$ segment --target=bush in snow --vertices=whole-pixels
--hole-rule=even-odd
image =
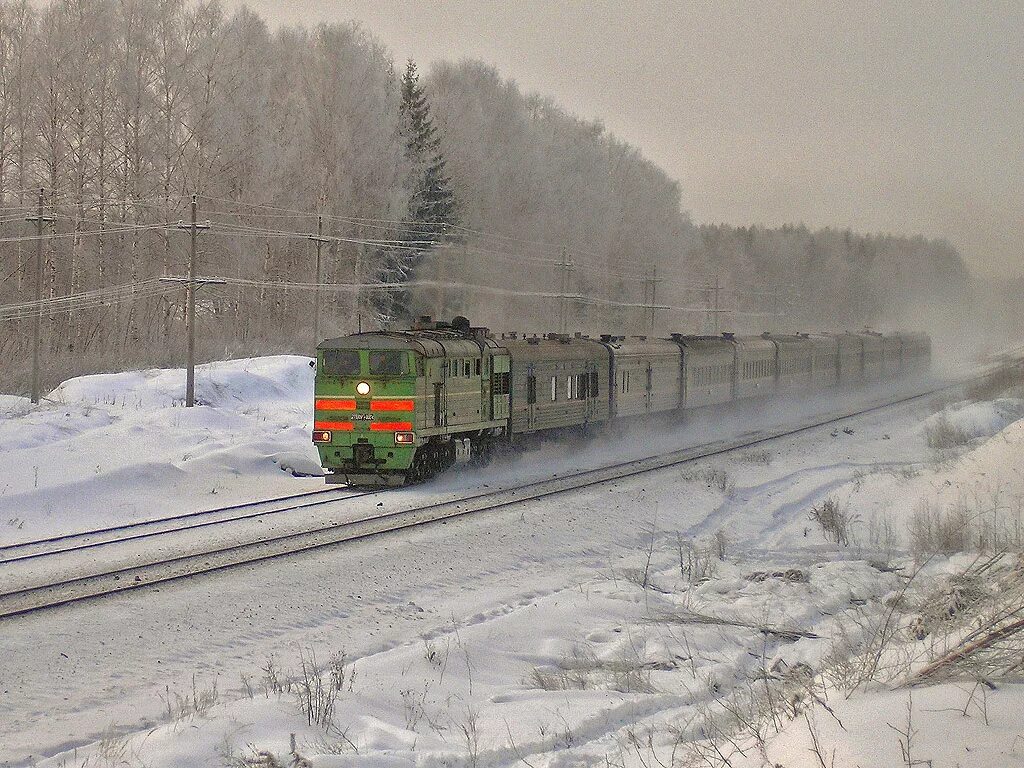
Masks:
[[[969,444],[972,438],[970,434],[963,428],[953,423],[944,412],[925,426],[925,434],[928,447],[936,449],[948,449]]]
[[[852,525],[859,521],[858,517],[852,514],[834,498],[830,496],[819,505],[812,507],[809,513],[809,518],[820,526],[827,539],[844,547],[850,545]]]

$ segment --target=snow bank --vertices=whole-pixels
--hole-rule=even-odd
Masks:
[[[831,711],[818,704],[805,717],[790,722],[782,733],[768,740],[764,756],[734,757],[731,764],[736,768],[761,768],[765,765],[781,765],[787,768],[820,768],[819,753],[828,766],[901,766],[905,765],[941,767],[1004,768],[1024,762],[1024,745],[1021,738],[1021,713],[1024,709],[1024,684],[1001,684],[993,691],[971,681],[906,690],[873,692],[848,699],[832,696],[828,705]],[[909,746],[905,734],[910,731]]]
[[[922,422],[920,432],[924,434],[935,429],[943,419],[956,430],[973,439],[995,435],[1012,423],[1024,417],[1024,400],[1013,398],[1001,398],[994,401],[978,402],[962,402],[950,405]]]
[[[196,510],[256,497],[279,495],[322,485],[314,478],[322,473],[311,439],[313,372],[306,356],[275,356],[210,363],[196,367],[197,408],[183,409],[185,370],[159,369],[78,377],[60,384],[38,407],[19,397],[0,397],[0,521],[0,544],[156,516],[162,513]]]
[[[246,412],[271,406],[311,412],[314,374],[307,357],[282,355],[276,356],[215,362],[197,366],[195,379],[197,404]],[[164,408],[184,405],[185,369],[150,369],[141,371],[84,376],[68,380],[49,393],[48,399],[65,405],[108,404],[139,408]]]

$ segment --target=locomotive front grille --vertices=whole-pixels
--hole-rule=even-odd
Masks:
[[[376,464],[374,456],[374,446],[366,443],[358,443],[353,446],[353,458],[356,466],[372,466]]]

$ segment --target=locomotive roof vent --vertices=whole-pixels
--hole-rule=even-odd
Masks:
[[[582,332],[578,331],[574,333],[574,337],[578,339],[583,338],[583,336]]]
[[[461,333],[467,333],[471,330],[471,325],[469,321],[466,317],[460,315],[452,318],[450,326]]]
[[[600,336],[600,340],[605,343],[610,343],[613,337],[609,334],[601,334]]]
[[[539,339],[535,334],[534,336],[527,339],[527,343],[530,344],[539,344]]]
[[[733,340],[735,337],[735,333],[731,332],[722,332],[722,337],[728,340]]]
[[[670,334],[670,338],[674,341],[680,341],[682,338],[683,334],[682,334],[678,332],[674,332]]]
[[[412,324],[412,330],[431,330],[435,329],[437,324],[433,321],[431,315],[421,315]]]

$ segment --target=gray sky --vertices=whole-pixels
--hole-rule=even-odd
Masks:
[[[684,205],[698,222],[828,225],[949,238],[978,273],[1024,275],[1024,3],[754,3],[473,1],[250,0],[249,5],[274,24],[358,19],[389,46],[398,62],[413,56],[424,69],[432,60],[471,57],[488,61],[526,90],[540,90],[582,117],[597,118],[680,181]]]

